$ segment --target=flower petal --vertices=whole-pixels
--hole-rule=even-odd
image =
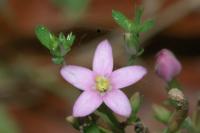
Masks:
[[[82,90],[86,90],[91,89],[94,84],[94,80],[93,73],[92,71],[86,68],[78,66],[69,65],[64,67],[63,67],[60,72],[64,79],[70,83],[74,86]]]
[[[74,107],[73,108],[73,116],[76,117],[83,117],[88,115],[95,111],[102,103],[102,99],[99,93],[95,91],[86,91],[82,93],[79,97],[75,103]]]
[[[108,41],[106,40],[105,40],[101,42],[98,46],[95,52],[94,58],[93,61],[93,71],[94,71],[98,74],[103,76],[110,75],[113,69],[113,61],[112,48]]]
[[[145,68],[141,66],[129,66],[127,67],[121,68],[117,70],[112,73],[110,78],[111,82],[113,88],[118,89],[123,88],[135,83],[136,82],[142,78],[147,72]]]
[[[120,90],[113,89],[115,90],[112,90],[106,94],[104,95],[103,100],[108,107],[113,111],[118,114],[126,117],[129,117],[131,113],[131,106],[129,102],[129,100],[125,94]]]

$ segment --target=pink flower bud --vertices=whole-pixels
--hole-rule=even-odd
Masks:
[[[157,60],[156,58],[156,64],[155,68],[156,72],[160,77],[166,81],[171,81],[174,77],[180,73],[182,67],[180,63],[172,52],[166,49],[162,49],[156,56]]]

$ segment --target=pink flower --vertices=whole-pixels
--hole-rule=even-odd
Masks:
[[[176,58],[172,52],[166,49],[164,49],[160,51],[156,56],[157,60],[156,59],[156,64],[155,68],[156,72],[160,77],[166,81],[168,81],[168,82],[172,80],[175,76],[179,74],[182,68],[180,63]]]
[[[88,115],[95,111],[103,102],[113,111],[118,114],[126,117],[130,116],[131,112],[131,108],[128,97],[119,89],[129,86],[133,84],[142,78],[146,73],[146,69],[141,66],[130,66],[126,67],[113,71],[113,61],[112,48],[108,41],[106,40],[100,43],[97,48],[94,56],[93,65],[93,69],[92,71],[86,68],[78,66],[70,65],[64,66],[61,70],[61,74],[64,78],[67,81],[76,87],[83,91],[83,92],[79,97],[75,103],[73,110],[73,117],[83,117]]]

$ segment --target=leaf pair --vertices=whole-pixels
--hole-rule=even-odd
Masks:
[[[135,15],[135,16],[134,20],[131,20],[127,18],[124,14],[118,11],[113,10],[112,12],[112,16],[113,18],[116,22],[117,23],[127,32],[136,32],[134,33],[146,32],[150,30],[154,25],[155,24],[153,20],[146,20],[143,24],[141,18],[142,18],[143,10],[142,8],[137,8]]]

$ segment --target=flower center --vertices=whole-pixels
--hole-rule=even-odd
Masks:
[[[96,79],[96,89],[100,92],[106,92],[109,88],[110,84],[108,79],[102,76],[97,76]]]

